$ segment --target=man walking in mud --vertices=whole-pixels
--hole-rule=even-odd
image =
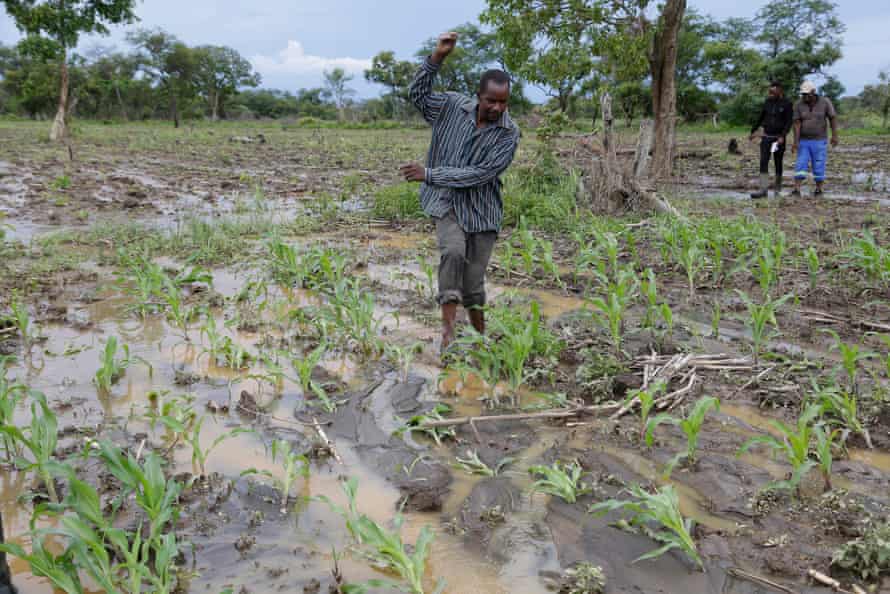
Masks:
[[[449,32],[439,36],[436,48],[420,67],[410,87],[410,99],[433,129],[426,167],[417,163],[402,165],[399,169],[406,180],[421,182],[420,199],[424,212],[435,220],[440,259],[438,277],[438,300],[442,315],[442,353],[454,341],[457,309],[460,303],[467,309],[472,326],[480,333],[484,333],[485,274],[502,220],[503,208],[499,175],[512,163],[521,133],[507,113],[510,88],[510,77],[501,70],[488,70],[482,75],[475,99],[454,92],[434,93],[432,88],[437,71],[456,45],[457,33]]]
[[[815,85],[808,81],[804,81],[800,89],[801,99],[795,104],[793,113],[794,127],[794,143],[791,151],[797,153],[795,168],[795,182],[792,196],[800,197],[801,183],[808,177],[808,168],[811,164],[816,187],[813,196],[823,195],[823,185],[826,175],[827,150],[828,138],[827,130],[829,121],[831,128],[831,146],[837,146],[839,139],[837,128],[837,114],[830,99],[818,96]]]
[[[783,88],[781,83],[774,81],[769,86],[768,95],[757,120],[751,130],[750,139],[754,140],[757,129],[763,127],[763,135],[760,142],[760,165],[759,186],[757,191],[751,194],[751,198],[757,199],[766,197],[768,193],[769,183],[768,169],[770,160],[774,160],[775,183],[774,190],[776,197],[781,193],[782,186],[783,162],[787,135],[791,129],[793,107],[791,102],[785,98]]]

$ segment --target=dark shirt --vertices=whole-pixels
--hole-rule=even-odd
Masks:
[[[425,213],[434,217],[445,217],[452,209],[461,228],[468,233],[500,230],[503,213],[500,175],[512,162],[520,136],[519,129],[505,111],[498,122],[477,129],[477,100],[455,92],[437,93],[432,92],[434,79],[439,67],[427,59],[418,70],[410,87],[410,99],[432,127],[432,137],[428,155],[425,182],[421,185],[420,200]]]
[[[794,107],[794,121],[801,121],[800,140],[827,140],[827,129],[828,121],[833,119],[837,116],[836,111],[830,99],[819,96],[813,105],[808,104],[803,100],[798,101]]]
[[[765,101],[758,118],[751,130],[752,134],[762,126],[766,136],[775,137],[786,137],[792,127],[793,104],[787,99],[783,97],[781,98],[769,98]]]

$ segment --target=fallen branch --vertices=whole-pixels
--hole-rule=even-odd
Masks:
[[[828,587],[837,592],[844,594],[854,594],[848,590],[842,588],[840,582],[813,569],[809,569],[806,574],[816,582],[820,584]]]
[[[775,365],[762,371],[756,376],[747,382],[735,391],[732,395],[732,398],[748,388],[759,383],[759,381],[769,373],[775,369]]]
[[[532,413],[523,413],[499,415],[493,415],[470,417],[466,416],[437,420],[428,420],[416,426],[421,429],[430,428],[449,427],[467,424],[473,424],[481,422],[547,419],[558,419],[575,417],[587,414],[594,415],[607,413],[620,407],[620,404],[610,404],[608,405],[588,406],[571,409],[544,411]]]

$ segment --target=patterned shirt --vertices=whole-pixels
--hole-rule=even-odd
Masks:
[[[464,231],[470,233],[500,230],[503,213],[500,175],[510,164],[514,156],[520,135],[519,129],[505,111],[497,122],[477,129],[477,111],[478,101],[455,92],[433,93],[432,88],[439,66],[427,59],[418,70],[410,87],[410,99],[432,127],[432,138],[428,154],[425,181],[420,188],[420,200],[425,213],[433,217],[444,217],[453,209],[458,222]]]

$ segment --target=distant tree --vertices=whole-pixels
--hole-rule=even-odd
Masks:
[[[675,147],[676,109],[676,75],[678,40],[686,9],[686,0],[665,0],[653,21],[646,9],[655,3],[648,0],[605,2],[598,0],[572,0],[567,2],[548,0],[489,0],[481,19],[495,27],[497,37],[504,46],[506,64],[532,83],[546,85],[564,110],[568,107],[570,97],[594,68],[613,73],[614,80],[629,81],[642,79],[648,70],[655,123],[653,136],[651,173],[656,177],[670,175]]]
[[[135,91],[146,84],[136,76],[139,69],[139,59],[135,56],[114,52],[104,48],[96,48],[89,54],[89,60],[85,68],[85,96],[81,98],[81,107],[86,100],[92,102],[88,107],[88,112],[95,117],[114,117],[115,111],[117,116],[125,120],[129,119],[131,103]]]
[[[128,41],[141,51],[139,55],[142,70],[158,84],[161,91],[168,101],[170,118],[174,121],[174,127],[179,127],[181,110],[196,97],[196,79],[197,62],[195,52],[172,35],[160,29],[150,30],[143,29],[129,34]]]
[[[819,90],[820,94],[830,99],[834,105],[839,105],[841,96],[845,93],[846,89],[844,85],[834,76],[828,76]]]
[[[388,89],[389,106],[387,117],[400,117],[404,115],[408,96],[408,89],[413,78],[414,73],[417,67],[413,62],[397,60],[392,51],[383,51],[373,57],[371,68],[364,72],[365,79],[370,82],[380,84]]]
[[[476,94],[481,76],[485,70],[494,67],[504,67],[502,60],[502,49],[494,33],[483,32],[476,24],[466,23],[450,29],[458,33],[458,44],[441,67],[436,80],[436,89],[440,91],[455,91],[471,97]],[[437,38],[433,37],[426,40],[416,54],[419,59],[424,59],[433,53],[437,43]]]
[[[764,48],[764,56],[768,63],[766,77],[779,80],[789,88],[797,88],[806,77],[817,74],[825,74],[825,70],[841,58],[844,27],[837,14],[837,5],[829,0],[787,0],[782,2],[770,2],[760,9],[754,20],[754,40]]]
[[[859,96],[861,106],[882,116],[882,126],[887,129],[890,116],[890,66],[878,74],[878,84],[866,85]]]
[[[331,97],[326,88],[310,88],[298,90],[295,103],[297,108],[297,112],[300,117],[312,117],[322,119],[336,119],[336,108],[331,101]]]
[[[333,100],[338,112],[338,119],[342,121],[344,114],[344,109],[348,100],[351,96],[355,95],[355,91],[346,85],[353,80],[353,76],[347,74],[344,69],[338,67],[330,71],[324,71],[323,75],[326,89],[328,94]]]
[[[194,48],[194,76],[198,91],[206,100],[213,121],[218,120],[220,112],[225,108],[226,101],[244,87],[257,87],[261,81],[261,75],[255,72],[250,62],[244,58],[232,47],[206,45]]]
[[[133,9],[135,0],[2,0],[7,11],[14,20],[18,29],[31,38],[41,42],[32,44],[32,48],[41,46],[44,59],[52,59],[59,64],[59,99],[56,114],[50,133],[51,141],[63,140],[67,135],[67,126],[69,91],[68,52],[75,47],[81,34],[86,33],[108,34],[108,24],[132,23],[136,18]]]

